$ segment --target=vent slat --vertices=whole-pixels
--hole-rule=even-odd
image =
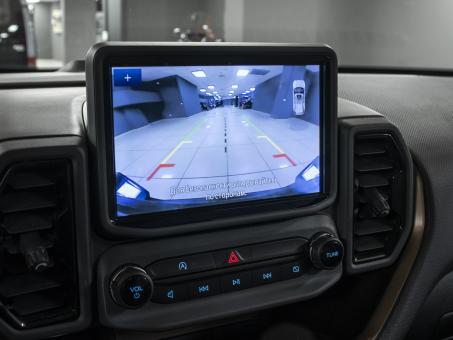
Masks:
[[[5,216],[2,225],[5,230],[11,235],[20,234],[27,232],[44,230],[52,228],[53,225],[51,216],[44,214],[22,213],[13,213]]]
[[[14,190],[20,190],[37,188],[42,187],[50,186],[56,184],[52,180],[37,173],[33,172],[20,172],[22,173],[17,173],[10,177],[8,183]]]
[[[356,160],[355,170],[360,173],[372,172],[377,171],[382,171],[389,170],[393,169],[393,165],[392,163],[388,158],[384,157],[378,157],[374,158],[360,158]]]
[[[385,257],[385,253],[381,252],[376,252],[378,253],[370,254],[369,253],[363,254],[357,254],[354,259],[356,264],[357,262],[358,264],[367,262],[374,261],[381,259]]]
[[[52,291],[51,293],[40,293],[24,295],[19,296],[14,299],[11,307],[17,315],[22,316],[26,316],[50,310],[60,308],[64,306],[64,295],[60,292],[56,292]]]
[[[382,155],[386,153],[385,147],[382,145],[375,144],[369,143],[364,143],[362,144],[358,144],[355,148],[355,154],[358,156],[367,156],[378,155]]]
[[[385,245],[384,243],[376,238],[368,236],[364,236],[366,237],[361,237],[357,238],[354,246],[354,250],[360,253],[365,252],[373,251],[377,250],[384,249]]]
[[[46,310],[42,313],[32,314],[22,318],[26,326],[25,328],[34,328],[48,325],[48,320],[52,320],[56,323],[66,321],[74,318],[74,309],[67,307],[63,308],[59,308],[50,310]],[[24,328],[21,324],[17,326],[21,328]]]
[[[366,189],[376,187],[388,186],[390,184],[389,180],[385,177],[381,175],[375,174],[366,174],[364,175],[360,175],[358,178],[359,182],[359,186]]]
[[[59,287],[61,286],[61,282],[53,277],[46,276],[33,273],[28,273],[23,275],[9,276],[4,278],[0,280],[0,295],[4,298],[10,298],[22,295],[28,294]]]
[[[393,230],[393,226],[389,223],[387,221],[375,220],[367,220],[356,224],[354,229],[356,237],[357,236],[366,236],[375,234],[388,232]]]
[[[5,214],[12,213],[56,207],[56,203],[53,198],[47,197],[43,194],[31,192],[11,192],[3,195],[0,199],[0,211]]]

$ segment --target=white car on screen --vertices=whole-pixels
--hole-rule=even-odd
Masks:
[[[293,109],[294,113],[298,116],[304,114],[305,110],[305,81],[303,80],[294,80],[293,83]]]

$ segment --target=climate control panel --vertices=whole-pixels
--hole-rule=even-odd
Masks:
[[[340,241],[328,233],[320,233],[310,240],[300,237],[280,240],[217,250],[207,252],[157,260],[149,265],[144,269],[134,265],[127,265],[120,268],[113,274],[110,285],[112,299],[121,306],[127,308],[136,308],[146,303],[149,298],[155,303],[166,304],[179,302],[233,292],[258,286],[296,278],[311,270],[335,268],[341,261],[343,254],[343,247]]]
[[[159,331],[183,327],[267,308],[312,298],[321,294],[338,281],[342,274],[343,244],[338,238],[333,220],[326,213],[288,220],[271,222],[241,228],[195,233],[136,242],[132,241],[112,246],[101,255],[97,269],[99,319],[102,325],[120,329]]]

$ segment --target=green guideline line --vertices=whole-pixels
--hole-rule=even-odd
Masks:
[[[265,135],[265,133],[260,129],[252,122],[250,121],[248,117],[246,117],[245,120],[248,124],[254,128],[260,135]]]

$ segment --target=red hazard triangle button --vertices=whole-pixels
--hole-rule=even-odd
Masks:
[[[243,260],[241,256],[236,250],[232,250],[229,255],[228,260],[228,264],[234,264],[242,262]]]
[[[218,251],[213,254],[214,255],[215,263],[217,268],[233,266],[238,265],[249,262],[252,260],[251,248],[246,246],[244,247],[232,248]]]

